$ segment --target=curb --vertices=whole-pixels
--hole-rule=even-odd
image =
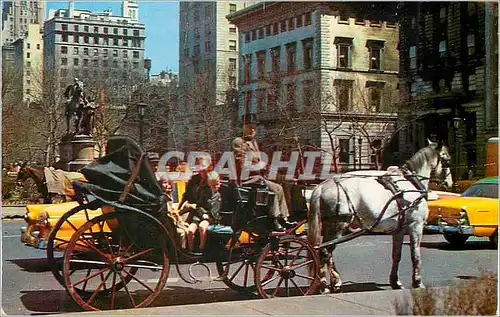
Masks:
[[[22,215],[5,215],[7,216],[2,216],[2,219],[24,219],[24,216]]]

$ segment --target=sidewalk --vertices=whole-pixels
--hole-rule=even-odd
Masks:
[[[405,296],[409,296],[410,290],[386,291],[377,291],[306,296],[299,296],[286,298],[262,299],[238,301],[162,307],[152,307],[135,309],[77,313],[64,315],[138,315],[142,316],[149,315],[270,315],[396,315],[396,303],[403,303]]]
[[[26,212],[26,210],[25,206],[3,206],[1,207],[2,219],[6,219],[23,218]]]

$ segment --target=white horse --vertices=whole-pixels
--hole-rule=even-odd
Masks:
[[[420,248],[424,223],[428,214],[427,196],[429,182],[431,175],[445,186],[451,187],[452,181],[449,165],[450,157],[447,147],[429,141],[429,145],[418,152],[400,168],[393,169],[389,172],[381,171],[361,171],[346,173],[335,179],[325,181],[316,187],[311,196],[311,210],[308,216],[308,241],[320,251],[320,267],[321,293],[329,292],[325,275],[325,265],[328,264],[330,275],[330,290],[339,292],[342,282],[331,255],[337,244],[349,240],[368,232],[384,232],[393,234],[392,258],[392,266],[389,281],[393,289],[403,288],[398,276],[398,268],[401,257],[404,235],[409,233],[410,239],[411,256],[413,267],[413,288],[423,288],[420,272],[421,259]],[[347,227],[351,229],[349,234],[345,234]],[[358,229],[352,230],[354,224]]]

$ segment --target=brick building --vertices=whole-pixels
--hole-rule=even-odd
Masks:
[[[426,144],[427,138],[444,140],[450,147],[452,154],[453,175],[455,179],[467,178],[471,174],[482,175],[484,167],[487,138],[497,135],[498,125],[498,13],[497,4],[492,2],[406,2],[401,4],[400,47],[400,90],[402,104],[407,105],[401,113],[415,117],[415,122],[400,134],[400,149],[403,157],[407,157]]]
[[[388,146],[393,134],[396,122],[397,90],[399,61],[398,42],[399,37],[395,14],[396,4],[304,2],[262,2],[227,16],[240,29],[239,122],[253,122],[258,124],[258,132],[264,146],[268,145],[267,150],[319,150],[333,154],[340,170],[373,168],[376,162],[380,162],[380,148]]]

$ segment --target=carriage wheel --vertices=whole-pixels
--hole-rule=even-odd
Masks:
[[[66,288],[74,300],[83,308],[89,310],[123,309],[145,307],[154,301],[164,287],[168,277],[170,263],[166,244],[168,240],[162,226],[150,216],[132,212],[113,212],[93,218],[74,233],[68,244],[64,257],[63,275]],[[85,270],[73,270],[76,264]],[[103,293],[103,289],[110,290]]]
[[[319,274],[319,260],[317,254],[312,246],[305,240],[294,237],[283,237],[278,240],[270,242],[262,251],[256,265],[256,272],[255,281],[258,291],[262,298],[267,298],[288,296],[295,295],[311,295],[315,293],[319,283],[318,272]],[[270,271],[274,272],[274,276],[268,279]]]
[[[56,280],[63,286],[65,286],[64,278],[62,274],[63,264],[63,256],[55,258],[55,252],[59,251],[63,251],[67,248],[70,238],[66,239],[56,236],[63,225],[68,225],[76,232],[78,229],[76,221],[77,217],[81,218],[84,217],[88,222],[93,215],[89,215],[89,210],[93,210],[101,207],[95,203],[91,203],[89,204],[79,205],[66,212],[57,222],[51,230],[50,234],[47,241],[47,256],[48,264]],[[75,290],[83,296],[89,295],[89,293],[77,286]],[[125,285],[120,281],[115,287],[119,289]],[[131,274],[136,274],[137,268],[131,269]],[[132,278],[128,276],[125,278],[126,284]],[[101,292],[110,292],[110,289],[102,289]],[[73,269],[74,271],[80,268],[74,264]]]
[[[258,244],[253,241],[251,243],[241,244],[241,245],[233,249],[231,255],[231,260],[228,260],[229,255],[229,251],[224,244],[221,244],[219,254],[216,260],[216,265],[219,276],[223,276],[227,268],[228,270],[226,275],[222,280],[228,287],[239,292],[253,292],[256,290],[256,286],[254,282],[255,278],[255,265],[258,255],[260,249]]]

